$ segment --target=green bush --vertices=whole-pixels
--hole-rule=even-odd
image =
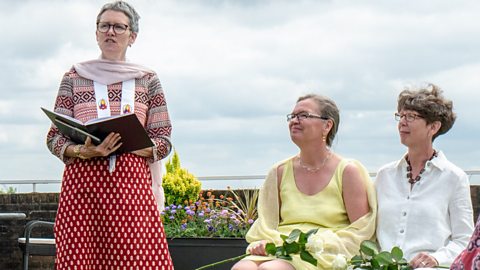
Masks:
[[[181,168],[178,153],[174,151],[173,157],[169,159],[166,165],[166,173],[163,177],[163,187],[165,195],[165,201],[167,205],[176,204],[188,204],[197,200],[201,189],[201,183],[194,175],[190,173],[185,169]]]
[[[12,194],[16,193],[16,188],[10,186],[5,190],[3,190],[1,186],[0,188],[0,194]]]

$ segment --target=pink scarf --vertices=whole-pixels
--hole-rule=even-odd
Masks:
[[[102,59],[97,59],[74,64],[73,66],[78,74],[83,77],[103,84],[108,85],[129,80],[136,78],[141,78],[147,74],[154,73],[154,71],[143,66],[123,61],[114,61]],[[157,205],[158,210],[161,212],[164,208],[165,199],[162,184],[162,168],[161,161],[150,163],[149,164],[152,180],[152,189]]]
[[[79,75],[85,78],[90,79],[103,84],[108,85],[136,78],[141,78],[147,74],[155,72],[150,69],[140,65],[122,61],[114,61],[102,59],[96,59],[74,64],[73,66]]]

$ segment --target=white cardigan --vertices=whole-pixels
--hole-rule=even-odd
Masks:
[[[398,161],[387,164],[379,170],[375,183],[378,201],[377,230],[376,235],[382,250],[390,251],[392,247],[397,246],[403,250],[405,259],[410,260],[419,252],[427,252],[437,260],[440,265],[450,265],[458,254],[466,247],[473,231],[473,214],[468,177],[465,172],[447,160],[443,153],[439,152],[437,157],[427,162],[425,170],[421,176],[421,180],[415,184],[411,190],[408,182],[406,169],[407,164],[404,158]]]

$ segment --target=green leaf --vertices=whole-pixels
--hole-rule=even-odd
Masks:
[[[371,260],[371,264],[374,270],[375,269],[381,269],[381,267],[379,263],[376,259],[372,258]]]
[[[286,240],[284,239],[285,242],[290,243],[295,242],[298,238],[299,236],[302,232],[298,229],[294,229],[290,234]]]
[[[313,229],[309,230],[306,234],[308,238],[309,236],[318,232],[318,229]]]
[[[284,248],[287,254],[294,254],[299,252],[300,250],[300,245],[297,243],[295,242],[287,244],[287,243],[284,244]]]
[[[280,255],[278,256],[277,254],[277,258],[291,261],[292,259],[292,257],[288,255]]]
[[[403,251],[398,247],[393,247],[391,251],[391,254],[394,260],[398,262],[399,261],[403,258]]]
[[[361,243],[360,248],[361,252],[369,256],[373,256],[379,253],[379,251],[378,247],[375,242],[367,240],[365,240]]]
[[[356,255],[350,259],[350,263],[355,265],[359,265],[359,264],[363,263],[363,259],[360,255]]]
[[[275,244],[271,243],[267,243],[265,247],[265,250],[267,254],[271,255],[275,255],[275,254],[277,250]]]
[[[303,249],[300,253],[300,258],[305,261],[310,263],[311,264],[315,266],[317,266],[317,260],[308,252],[304,250]]]
[[[392,256],[389,252],[383,251],[376,255],[374,258],[381,266],[391,264],[395,263],[394,262]]]
[[[301,232],[298,238],[298,243],[302,245],[305,245],[307,242],[308,238],[306,234],[302,232],[302,234]]]

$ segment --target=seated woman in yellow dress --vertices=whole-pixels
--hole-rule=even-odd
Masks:
[[[246,236],[249,246],[247,250],[251,255],[235,264],[231,270],[291,270],[330,269],[337,254],[342,254],[349,258],[358,253],[360,242],[374,238],[375,233],[376,201],[373,185],[367,171],[358,161],[345,159],[332,151],[330,147],[338,129],[339,120],[339,111],[335,103],[327,97],[311,94],[299,98],[291,114],[287,115],[291,139],[301,149],[299,154],[278,163],[271,169],[260,192],[258,207],[258,217]],[[265,248],[266,243],[273,243],[278,246],[282,244],[281,234],[288,235],[294,228],[306,232],[312,229],[318,229],[317,236],[324,241],[324,251],[318,259],[318,268],[303,260],[296,254],[291,261],[279,259],[266,255]]]

